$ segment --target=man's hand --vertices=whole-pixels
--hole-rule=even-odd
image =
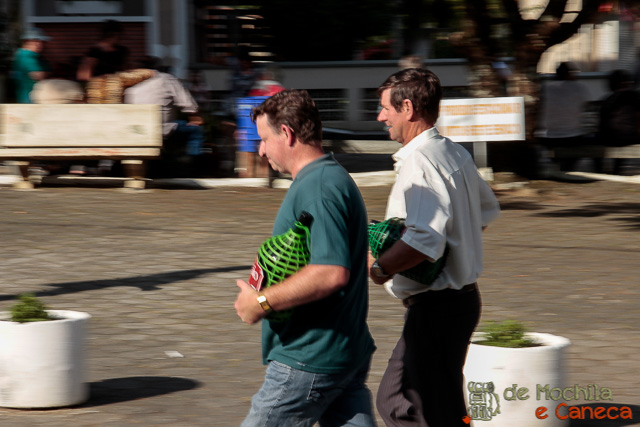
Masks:
[[[370,267],[369,271],[369,275],[371,279],[374,283],[378,285],[382,285],[392,278],[390,277],[392,276],[379,277],[374,274]]]
[[[199,126],[203,125],[204,121],[201,116],[197,115],[190,115],[189,118],[187,125],[188,126]]]
[[[373,256],[369,250],[368,255],[368,267],[369,275],[371,279],[375,284],[379,285],[383,284],[391,278],[389,277],[382,278],[375,276],[377,275],[373,274],[372,267],[373,263],[377,260]]]
[[[388,276],[381,277],[374,275],[370,265],[369,274],[373,282],[380,285],[392,278],[398,272],[405,271],[413,267],[426,260],[430,262],[435,262],[435,260],[413,248],[400,239],[387,250],[378,258],[378,264],[385,269],[384,271]]]
[[[255,324],[267,315],[257,300],[258,296],[258,292],[251,287],[248,283],[242,280],[237,280],[237,285],[240,289],[239,293],[235,302],[234,306],[238,315],[244,323]]]
[[[372,266],[373,263],[375,262],[376,258],[375,259],[369,250],[368,255],[368,269],[370,270]]]

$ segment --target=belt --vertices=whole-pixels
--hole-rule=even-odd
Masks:
[[[403,299],[403,305],[406,307],[410,307],[422,301],[431,300],[437,299],[443,297],[448,297],[457,296],[476,291],[478,290],[477,283],[473,283],[464,286],[464,287],[458,290],[450,288],[436,291],[428,291],[415,294]]]

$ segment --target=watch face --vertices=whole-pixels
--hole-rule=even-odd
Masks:
[[[385,277],[386,275],[380,266],[379,266],[376,261],[372,266],[372,270],[375,276],[380,277]]]

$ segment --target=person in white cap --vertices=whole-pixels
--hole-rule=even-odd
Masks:
[[[32,103],[30,96],[32,90],[35,83],[46,78],[50,69],[44,62],[41,56],[45,43],[51,39],[39,28],[29,28],[21,37],[22,45],[17,50],[14,56],[12,64],[12,76],[15,83],[16,101],[19,103]]]

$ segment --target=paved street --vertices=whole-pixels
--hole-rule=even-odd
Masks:
[[[226,187],[201,190],[155,188],[132,193],[117,188],[49,187],[24,192],[0,187],[0,309],[8,309],[19,292],[35,292],[50,308],[85,311],[91,314],[88,345],[88,376],[92,398],[80,407],[41,411],[0,409],[0,426],[238,426],[249,408],[250,398],[263,381],[264,368],[260,361],[260,328],[243,324],[232,309],[236,293],[235,279],[247,277],[258,247],[268,235],[285,189]],[[638,274],[640,243],[640,185],[614,182],[568,183],[536,181],[519,188],[498,191],[504,215],[485,232],[485,272],[480,282],[484,320],[520,319],[532,330],[563,335],[572,341],[568,356],[569,384],[595,384],[612,389],[613,399],[608,404],[632,406],[634,422],[600,420],[589,422],[573,421],[571,427],[640,425],[640,281]],[[402,328],[403,307],[380,288],[371,284],[370,326],[378,347],[368,383],[375,393],[389,354]],[[362,188],[371,218],[382,218],[389,185]]]

